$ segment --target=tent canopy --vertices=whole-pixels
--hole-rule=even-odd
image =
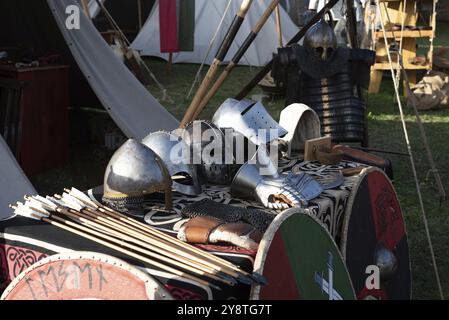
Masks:
[[[173,53],[173,63],[202,63],[214,34],[222,18],[229,0],[195,0],[195,19],[194,52]],[[275,14],[272,14],[252,45],[241,60],[240,64],[256,66],[262,66],[270,60],[278,45],[278,38]],[[160,57],[168,61],[169,55],[160,52],[159,5],[159,1],[157,1],[143,28],[132,44],[132,48],[140,51],[142,55]],[[229,61],[243,43],[245,39],[269,5],[270,0],[254,0],[250,9],[225,60]],[[229,10],[206,63],[211,64],[220,44],[240,7],[242,1],[232,0]],[[280,6],[280,12],[283,37],[284,44],[297,33],[298,29],[284,9]]]
[[[0,190],[0,221],[7,219],[13,216],[12,210],[8,207],[10,204],[14,204],[18,201],[22,201],[24,195],[33,195],[37,194],[35,190],[23,172],[10,150],[8,146],[0,135],[0,175],[1,179]]]
[[[174,130],[178,125],[178,121],[161,105],[116,56],[89,19],[85,15],[81,15],[80,30],[68,30],[65,25],[66,13],[67,6],[76,4],[75,0],[47,0],[47,1],[62,34],[73,56],[99,99],[112,118],[128,138],[142,139],[151,132],[162,130]]]

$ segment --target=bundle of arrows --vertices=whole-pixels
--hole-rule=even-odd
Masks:
[[[66,189],[62,195],[46,196],[25,196],[25,202],[11,205],[17,215],[42,221],[120,252],[132,258],[154,267],[216,289],[220,290],[219,284],[233,285],[240,283],[249,285],[256,284],[263,285],[267,283],[264,277],[256,273],[248,273],[231,263],[171,236],[154,228],[91,200],[87,195],[76,189]]]

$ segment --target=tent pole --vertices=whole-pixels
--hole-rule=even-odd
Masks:
[[[137,0],[138,8],[138,15],[139,27],[139,31],[141,30],[143,26],[142,17],[142,4],[141,0]]]
[[[441,284],[439,273],[432,242],[426,213],[422,196],[421,189],[415,164],[415,162],[409,137],[405,117],[399,92],[399,83],[395,75],[395,70],[390,50],[390,45],[388,42],[387,32],[385,28],[384,18],[380,9],[380,23],[390,67],[391,76],[393,81],[395,94],[403,128],[405,141],[407,146],[408,153],[416,189],[417,190],[418,200],[422,214],[425,231],[431,255],[431,258],[441,300],[444,300],[444,296]],[[405,76],[407,75],[404,69],[401,53],[398,51],[397,53],[399,57],[399,67]],[[380,1],[376,0],[377,7],[380,8]],[[420,124],[419,117],[417,117],[418,125]],[[415,113],[417,113],[417,109],[414,107]],[[412,106],[416,107],[417,106],[412,103]],[[414,96],[410,95],[410,99]],[[425,143],[427,142],[426,137],[425,138]],[[393,42],[396,40],[393,37]],[[433,174],[437,173],[435,170]]]
[[[169,54],[169,58],[167,68],[168,72],[171,72],[173,60],[173,54],[171,51]]]

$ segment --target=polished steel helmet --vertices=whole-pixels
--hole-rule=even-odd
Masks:
[[[104,190],[103,201],[115,209],[133,214],[134,211],[138,211],[143,209],[143,203],[147,195],[158,192],[165,192],[165,206],[167,210],[171,210],[172,203],[171,194],[171,190],[172,182],[168,170],[159,156],[149,148],[133,139],[129,139],[116,151],[108,163],[104,178]]]
[[[226,129],[232,129],[247,138],[252,143],[258,146],[264,144],[266,144],[283,136],[288,132],[278,124],[271,116],[260,102],[255,102],[247,99],[239,101],[235,99],[229,98],[221,105],[214,115],[212,121],[216,126],[223,130]]]
[[[331,26],[323,19],[312,26],[306,33],[304,39],[304,46],[311,51],[317,56],[323,60],[328,60],[331,56],[337,49],[337,38]]]
[[[197,195],[201,193],[201,186],[197,175],[197,171],[191,160],[189,146],[179,136],[166,132],[161,131],[152,133],[143,139],[142,143],[155,152],[163,161],[173,181],[173,189],[180,193],[188,195]]]
[[[204,183],[209,183],[223,185],[230,184],[235,173],[238,169],[235,162],[233,147],[226,138],[223,132],[216,126],[212,123],[202,120],[197,120],[188,124],[182,132],[182,139],[189,145],[191,153],[191,161],[197,166],[199,175]]]
[[[286,143],[288,148],[287,152],[288,156],[292,156],[293,153],[297,152],[304,151],[306,141],[309,140],[321,137],[321,126],[319,117],[316,112],[305,104],[295,103],[285,108],[281,111],[279,124],[289,132],[280,139]]]

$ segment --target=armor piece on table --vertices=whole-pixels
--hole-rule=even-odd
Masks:
[[[189,243],[204,244],[226,243],[243,248],[256,251],[263,234],[250,225],[242,222],[229,223],[207,216],[201,216],[192,219],[182,225],[177,235],[178,239]]]
[[[161,158],[149,148],[133,139],[128,139],[114,154],[108,164],[104,178],[104,189],[103,202],[110,207],[121,212],[137,215],[141,213],[144,209],[144,203],[147,196],[153,193],[161,192],[165,192],[165,204],[166,210],[171,210],[172,206],[172,199],[171,190],[172,182],[168,171]]]
[[[193,164],[197,166],[198,173],[203,183],[209,183],[223,185],[229,185],[240,166],[235,163],[233,148],[228,142],[223,132],[217,126],[207,121],[197,120],[188,124],[181,134],[182,138],[190,148],[191,160]],[[220,149],[221,156],[216,154],[214,149],[208,147],[212,145]]]
[[[289,157],[294,152],[299,152],[304,150],[306,140],[308,140],[321,137],[320,126],[320,121],[318,116],[315,111],[307,106],[308,105],[294,103],[290,105],[281,111],[279,124],[289,132],[282,138],[280,140],[287,143],[288,149],[287,153]]]
[[[232,129],[246,138],[252,143],[258,146],[264,144],[266,144],[283,136],[288,132],[278,124],[270,115],[261,103],[245,99],[246,100],[239,101],[235,99],[229,98],[221,105],[214,115],[212,120],[215,125],[221,129]]]
[[[196,168],[191,161],[189,146],[179,137],[173,134],[166,132],[160,131],[152,133],[143,139],[142,143],[155,152],[164,162],[173,181],[172,188],[179,193],[189,195],[197,195],[201,193],[201,185],[198,178]],[[172,178],[177,176],[181,176],[184,177],[183,182],[181,182],[177,179]]]
[[[366,107],[359,88],[367,88],[369,84],[370,68],[375,60],[375,52],[361,49],[337,48],[325,59],[315,49],[321,45],[329,45],[330,49],[333,45],[331,40],[319,40],[324,32],[323,27],[327,22],[319,21],[320,28],[310,28],[306,37],[310,39],[304,42],[304,46],[297,44],[284,48],[279,49],[273,65],[272,74],[276,82],[286,88],[286,105],[297,103],[304,103],[314,110],[319,116],[321,123],[321,133],[326,136],[331,136],[335,142],[362,142],[365,146],[367,142]],[[316,37],[312,32],[317,32]]]
[[[226,222],[237,222],[242,221],[251,225],[261,232],[265,232],[275,216],[262,210],[256,209],[249,209],[216,202],[209,199],[204,199],[191,204],[182,209],[181,213],[184,217],[193,218],[200,216],[210,216]]]
[[[305,173],[296,174],[290,173],[286,175],[266,176],[261,175],[259,166],[248,162],[242,166],[235,176],[231,186],[231,193],[235,196],[245,198],[254,198],[261,202],[267,208],[279,210],[299,206],[307,206],[308,201],[313,199],[320,195],[323,190],[320,184],[309,175]]]

